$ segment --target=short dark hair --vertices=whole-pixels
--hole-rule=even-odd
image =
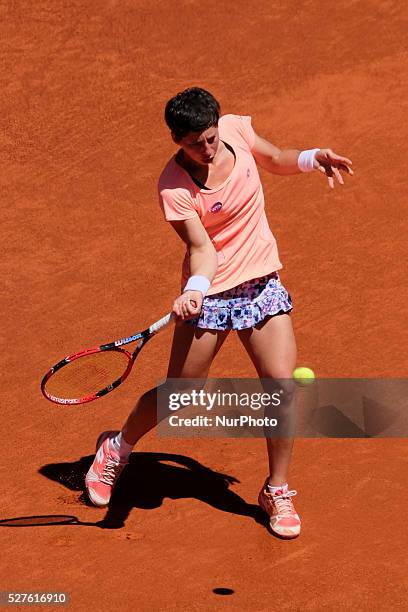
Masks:
[[[218,123],[220,112],[220,105],[211,93],[199,87],[191,87],[177,94],[167,102],[165,109],[165,121],[177,140],[182,139],[188,132],[201,132]]]

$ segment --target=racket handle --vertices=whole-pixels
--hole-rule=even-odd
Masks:
[[[166,315],[151,325],[148,330],[149,335],[153,335],[158,333],[170,324],[170,323],[175,322],[176,316],[174,312],[173,312]],[[197,304],[194,300],[190,300],[194,308],[196,308]]]
[[[151,325],[148,330],[149,334],[153,335],[159,332],[169,325],[172,321],[173,323],[175,319],[175,317],[174,313],[169,313]]]

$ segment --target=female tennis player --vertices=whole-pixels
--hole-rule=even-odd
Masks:
[[[343,185],[342,171],[352,175],[352,162],[328,149],[295,150],[279,148],[254,132],[250,117],[230,114],[220,117],[220,105],[210,93],[194,86],[176,95],[166,104],[165,119],[178,150],[165,167],[159,179],[159,197],[164,216],[187,246],[182,271],[181,293],[175,300],[172,309],[177,319],[167,374],[168,378],[206,378],[213,360],[231,330],[236,330],[260,377],[267,379],[291,379],[296,362],[296,347],[291,319],[292,301],[279,276],[281,265],[275,239],[269,227],[264,208],[264,197],[256,164],[276,175],[289,175],[318,170],[326,177],[332,189],[336,180]],[[142,396],[120,432],[104,432],[98,437],[96,457],[86,477],[86,487],[90,499],[96,506],[106,506],[109,502],[113,488],[136,442],[157,424],[157,387]],[[259,503],[269,516],[271,530],[278,536],[290,539],[299,535],[302,524],[291,499],[297,492],[288,488],[287,478],[294,438],[267,438],[269,474],[259,494]]]

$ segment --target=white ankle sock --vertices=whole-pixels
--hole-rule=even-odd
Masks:
[[[286,483],[283,484],[278,486],[272,486],[268,484],[268,488],[270,492],[270,493],[275,494],[277,490],[282,490],[285,492],[289,491],[288,490],[288,484]]]
[[[132,451],[134,445],[128,444],[124,439],[120,431],[115,437],[111,439],[110,443],[112,447],[115,451],[119,453],[120,459],[127,460]]]

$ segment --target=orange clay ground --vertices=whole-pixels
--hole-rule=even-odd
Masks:
[[[5,345],[2,390],[1,518],[71,514],[84,524],[1,528],[1,590],[69,592],[71,610],[406,610],[406,502],[407,447],[405,439],[306,439],[296,441],[289,484],[299,492],[295,502],[304,524],[300,538],[287,543],[268,534],[256,508],[257,494],[267,473],[266,447],[262,439],[168,440],[149,433],[137,448],[109,512],[88,506],[81,499],[82,482],[100,430],[119,428],[139,396],[165,374],[172,333],[168,332],[150,342],[129,381],[114,394],[86,406],[65,408],[49,404],[39,392],[40,377],[52,363],[75,349],[127,335],[167,313],[177,292],[183,244],[161,215],[156,194],[157,177],[174,149],[162,117],[166,99],[192,84],[208,88],[221,101],[223,113],[251,114],[255,131],[283,148],[329,147],[353,160],[355,175],[332,192],[321,174],[280,177],[262,173],[268,217],[284,266],[281,276],[296,303],[293,318],[299,349],[299,364],[312,367],[320,377],[403,377],[407,375],[406,278],[406,118],[402,112],[406,97],[405,3],[390,0],[313,2],[121,1],[1,1],[1,90],[2,291],[7,309],[1,328]],[[212,367],[212,376],[256,376],[237,338],[231,335]],[[226,489],[219,472],[238,480]],[[96,524],[105,518],[105,530]]]

